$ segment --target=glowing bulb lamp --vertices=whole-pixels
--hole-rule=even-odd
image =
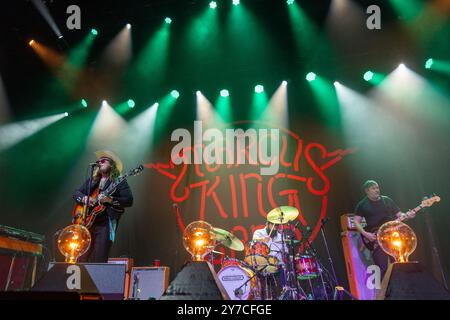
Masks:
[[[413,253],[416,248],[417,244],[417,238],[415,233],[409,226],[402,222],[395,220],[386,223],[381,226],[378,231],[377,234],[378,243],[385,252],[394,258],[396,263],[406,263],[411,253]]]
[[[193,261],[203,261],[206,255],[212,252],[216,244],[215,238],[212,232],[213,228],[210,224],[204,221],[194,221],[187,226],[184,231],[183,238],[183,244],[185,248],[192,256]]]
[[[58,238],[57,243],[59,251],[66,257],[65,262],[72,263],[76,263],[78,258],[82,255],[89,249],[91,242],[91,237],[90,233],[87,228],[81,225],[75,224],[67,227],[63,229]]]

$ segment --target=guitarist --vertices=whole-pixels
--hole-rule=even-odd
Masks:
[[[381,247],[376,245],[377,241],[376,233],[379,227],[386,222],[393,220],[402,216],[406,215],[406,220],[414,217],[415,213],[411,211],[403,214],[393,200],[386,196],[382,196],[380,193],[380,188],[377,182],[373,180],[368,180],[363,184],[363,188],[366,195],[357,205],[355,209],[355,225],[357,229],[366,240],[366,245],[372,252],[374,263],[380,267],[381,273],[381,277],[383,277],[387,269],[389,260],[389,256],[383,251]],[[365,229],[361,226],[361,218],[365,218],[367,225]]]
[[[127,181],[124,181],[117,186],[114,191],[109,197],[102,194],[103,190],[107,189],[110,184],[121,174],[123,167],[122,162],[118,156],[111,151],[104,150],[95,152],[97,160],[92,179],[91,194],[98,192],[98,201],[105,206],[105,210],[99,213],[95,219],[93,224],[89,229],[92,239],[90,248],[84,255],[80,257],[79,262],[107,263],[110,248],[114,240],[117,229],[118,222],[125,207],[130,207],[133,202],[133,197]],[[80,204],[85,204],[88,200],[87,194],[89,179],[73,194],[73,199]],[[92,205],[92,201],[88,202]]]

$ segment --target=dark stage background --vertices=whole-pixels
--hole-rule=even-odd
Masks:
[[[65,40],[58,39],[30,1],[9,1],[1,11],[0,58],[2,125],[67,111],[70,116],[52,124],[14,145],[0,151],[1,224],[42,234],[47,238],[46,258],[50,260],[52,234],[69,224],[73,202],[70,195],[85,180],[87,163],[94,161],[93,150],[109,148],[122,155],[127,170],[141,163],[147,164],[143,174],[129,179],[135,201],[122,218],[111,255],[133,257],[136,265],[151,265],[156,258],[171,268],[171,279],[189,257],[182,245],[180,224],[171,205],[176,202],[180,205],[183,226],[202,217],[216,227],[231,230],[243,240],[251,239],[252,227],[264,224],[264,215],[275,205],[296,205],[301,209],[303,222],[315,230],[311,238],[327,265],[322,239],[316,229],[321,213],[329,219],[325,231],[339,280],[348,287],[340,235],[340,215],[351,212],[363,195],[361,184],[368,179],[378,180],[383,194],[392,198],[403,211],[418,205],[423,196],[436,192],[443,200],[409,223],[418,236],[418,246],[410,260],[420,260],[431,272],[438,274],[431,243],[435,240],[445,275],[450,269],[448,200],[450,196],[448,74],[426,70],[423,63],[430,57],[448,61],[449,8],[441,1],[420,1],[417,16],[402,15],[387,1],[352,1],[361,14],[347,8],[331,15],[331,1],[297,1],[312,24],[295,29],[285,1],[241,1],[246,16],[231,21],[232,1],[220,1],[213,18],[207,16],[208,1],[45,1]],[[286,161],[293,164],[280,167],[280,175],[269,191],[271,176],[242,180],[241,175],[259,172],[254,167],[220,168],[202,176],[190,165],[171,195],[171,190],[182,168],[167,169],[171,149],[170,134],[176,128],[192,128],[196,115],[196,89],[214,104],[222,87],[230,91],[231,115],[225,123],[246,129],[261,118],[252,116],[255,84],[263,83],[269,100],[283,80],[287,80],[288,122],[268,124],[287,129],[299,139],[285,132],[287,141]],[[148,131],[122,140],[119,121],[106,128],[106,136],[96,136],[99,110],[103,98],[114,107],[133,97],[137,107],[120,115],[128,123],[175,88],[182,94],[169,111],[160,104],[151,135]],[[27,43],[33,38],[65,58],[94,26],[99,32],[76,81],[62,75],[47,65]],[[132,55],[126,66],[108,65],[102,53],[127,22],[132,24]],[[372,70],[388,76],[401,61],[412,71],[406,77],[376,86],[361,79],[365,71]],[[365,7],[376,3],[382,8],[382,29],[371,31],[365,27]],[[65,10],[69,4],[78,4],[82,11],[82,30],[67,31]],[[148,44],[166,16],[173,18],[168,38]],[[304,76],[311,71],[322,77],[325,89],[316,93]],[[336,96],[333,83],[336,79],[352,91],[350,98]],[[78,107],[82,97],[90,103],[86,109]],[[209,191],[218,176],[221,180],[216,190]],[[294,160],[298,145],[301,152],[295,169]],[[302,176],[305,180],[288,179],[288,175]],[[148,60],[140,67],[143,51]],[[242,197],[245,184],[247,201]]]

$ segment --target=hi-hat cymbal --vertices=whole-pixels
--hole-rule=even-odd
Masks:
[[[244,249],[244,245],[240,239],[236,236],[229,232],[225,230],[217,228],[213,228],[212,232],[216,239],[216,241],[220,242],[224,246],[236,251],[243,251]]]
[[[297,208],[288,206],[281,206],[276,208],[275,208],[270,211],[267,216],[267,221],[268,221],[275,224],[285,224],[296,219],[298,216],[299,212]]]

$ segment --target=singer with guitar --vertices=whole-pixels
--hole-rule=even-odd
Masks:
[[[95,152],[97,160],[93,165],[95,168],[91,179],[89,179],[74,193],[73,198],[77,203],[74,212],[74,223],[79,223],[85,225],[89,230],[91,234],[92,240],[90,248],[84,255],[79,258],[78,262],[107,263],[110,248],[114,240],[119,220],[121,216],[124,212],[124,208],[132,206],[133,202],[133,196],[127,181],[124,179],[118,183],[117,182],[123,168],[122,162],[118,156],[110,151],[104,150]],[[88,217],[91,219],[80,219],[80,209],[88,203],[89,208],[87,211],[91,212],[91,208],[100,208]],[[91,191],[88,198],[88,190]],[[110,185],[114,187],[111,191]]]
[[[415,211],[409,211],[405,213],[401,212],[399,208],[392,199],[386,196],[382,196],[380,192],[380,188],[377,182],[373,180],[368,180],[363,184],[363,188],[366,195],[357,205],[355,209],[355,226],[364,238],[366,245],[372,252],[374,263],[380,267],[381,273],[381,277],[383,277],[388,267],[389,257],[382,249],[381,247],[375,245],[377,241],[376,231],[383,223],[400,218],[404,220],[412,219],[415,215]],[[362,218],[365,218],[367,225],[364,229],[361,225]]]

